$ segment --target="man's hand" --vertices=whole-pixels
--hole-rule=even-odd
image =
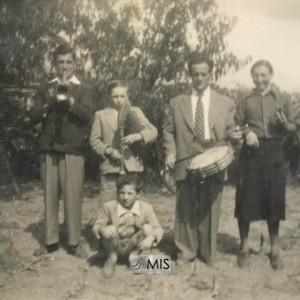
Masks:
[[[68,99],[69,103],[71,107],[73,106],[75,101],[73,97],[71,95]]]
[[[122,154],[116,149],[111,148],[113,147],[109,147],[105,150],[105,154],[109,156],[114,160],[121,160],[122,158]]]
[[[147,236],[139,245],[141,250],[146,250],[151,248],[155,240],[155,237],[151,235],[149,236]]]
[[[254,132],[250,131],[246,136],[246,143],[249,147],[258,148],[259,146],[259,141],[256,134]]]
[[[116,227],[113,225],[109,225],[103,228],[100,228],[99,231],[100,236],[101,236],[107,239],[110,239],[115,237],[117,232]]]
[[[166,158],[165,164],[167,164],[165,165],[171,169],[172,169],[176,166],[175,165],[176,158],[174,154],[169,154]]]
[[[132,134],[128,135],[121,139],[121,145],[130,145],[138,141],[141,141],[143,138],[141,134],[139,133],[134,133],[136,134]]]

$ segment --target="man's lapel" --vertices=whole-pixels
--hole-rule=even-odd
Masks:
[[[182,97],[180,103],[180,109],[186,122],[188,126],[193,132],[193,118],[191,100],[191,95],[186,95]]]
[[[209,126],[210,130],[212,129],[222,108],[222,104],[216,93],[212,90],[211,91],[209,107]]]

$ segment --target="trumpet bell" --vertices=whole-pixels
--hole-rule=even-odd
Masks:
[[[69,90],[68,86],[64,85],[58,85],[56,89],[56,96],[57,100],[62,101],[67,100],[69,97]]]

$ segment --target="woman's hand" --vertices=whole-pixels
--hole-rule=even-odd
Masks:
[[[257,136],[254,132],[250,131],[246,136],[246,142],[247,146],[255,148],[258,148],[259,146],[259,141]]]
[[[285,125],[285,124],[287,121],[286,116],[282,109],[277,109],[276,114],[276,120],[279,124],[284,125]]]

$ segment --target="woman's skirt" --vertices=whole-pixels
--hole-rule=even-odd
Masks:
[[[285,179],[284,156],[282,144],[281,140],[267,140],[259,139],[259,149],[250,148],[244,144],[240,153],[238,167],[238,179],[236,193],[236,198],[235,217],[243,221],[248,222],[258,220],[285,220]]]

